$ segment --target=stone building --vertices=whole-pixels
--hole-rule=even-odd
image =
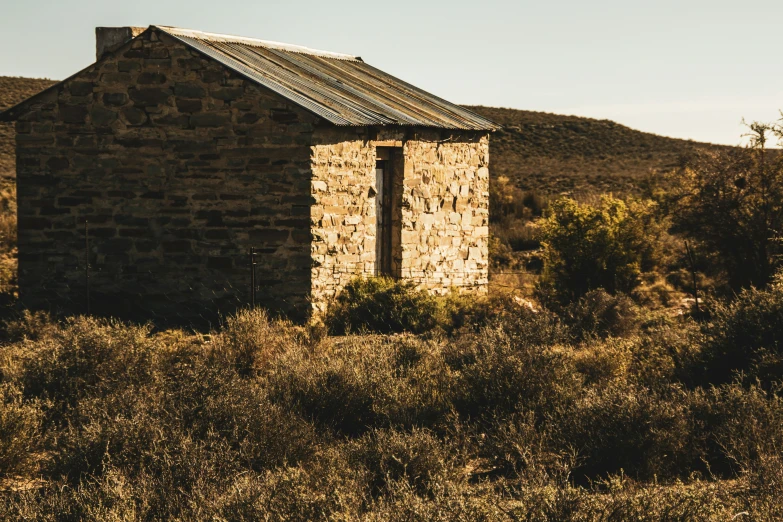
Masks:
[[[488,140],[495,123],[375,69],[357,57],[265,41],[158,26],[146,28],[97,28],[97,61],[80,72],[1,114],[0,120],[16,122],[20,299],[28,307],[82,313],[90,299],[92,311],[136,319],[163,318],[174,321],[213,318],[248,304],[250,297],[250,247],[255,248],[257,302],[270,308],[303,313],[320,310],[353,277],[376,274],[408,279],[434,292],[463,291],[486,292],[488,277]]]

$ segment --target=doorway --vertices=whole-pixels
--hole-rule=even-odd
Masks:
[[[402,189],[402,149],[390,147],[377,147],[376,152],[375,180],[376,200],[376,265],[375,276],[397,277],[399,273],[399,266],[401,259],[400,249]]]

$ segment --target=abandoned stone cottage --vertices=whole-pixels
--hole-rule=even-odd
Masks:
[[[366,275],[387,275],[408,280],[439,294],[452,288],[485,293],[488,281],[488,140],[495,123],[375,69],[356,57],[265,41],[158,26],[146,28],[97,28],[97,63],[1,114],[0,120],[16,121],[20,298],[25,306],[81,313],[90,299],[93,312],[131,318],[210,319],[250,303],[250,248],[254,248],[257,304],[292,312],[321,311],[351,278]]]

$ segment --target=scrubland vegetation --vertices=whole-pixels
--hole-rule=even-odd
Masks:
[[[532,114],[493,145],[493,163],[515,141],[526,139],[513,158],[527,161],[530,185],[494,169],[491,197],[493,283],[503,271],[530,274],[521,287],[494,287],[488,297],[432,296],[405,283],[384,279],[356,280],[337,298],[322,321],[300,326],[258,310],[239,312],[214,331],[166,330],[91,317],[54,318],[15,307],[15,196],[11,183],[0,186],[0,520],[204,520],[529,521],[770,521],[783,519],[783,242],[783,160],[764,140],[782,132],[776,125],[753,125],[757,137],[746,149],[706,148],[693,152],[658,137],[644,138],[606,122]],[[604,166],[594,177],[553,177],[554,163],[559,169]],[[566,162],[535,161],[559,146],[566,147]],[[607,149],[586,138],[597,129]],[[652,162],[670,171],[649,173]]]
[[[713,320],[701,324],[632,309],[602,317],[599,303],[616,297],[592,292],[561,315],[488,300],[472,301],[472,320],[448,334],[454,316],[444,315],[424,334],[326,336],[322,326],[302,327],[269,318],[260,310],[240,313],[211,335],[164,331],[84,317],[56,322],[34,313],[6,324],[0,355],[0,468],[3,476],[0,509],[8,519],[45,520],[683,520],[775,520],[783,516],[783,405],[778,384],[783,374],[783,280],[764,290],[745,291],[732,303],[713,307]],[[371,326],[362,308],[343,306],[358,330]],[[404,286],[395,291],[413,305],[426,297]],[[356,288],[355,292],[386,292],[392,283]]]

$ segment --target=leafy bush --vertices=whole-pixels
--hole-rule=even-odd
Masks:
[[[654,222],[651,203],[627,202],[604,195],[596,205],[580,204],[569,198],[560,199],[552,205],[550,214],[544,221],[541,229],[544,251],[544,269],[542,283],[542,295],[551,297],[557,303],[564,304],[580,298],[593,289],[602,288],[610,293],[629,292],[639,284],[639,276],[644,271],[649,271],[656,262],[656,232],[660,229]]]
[[[454,291],[442,296],[433,295],[425,290],[417,289],[415,283],[387,278],[358,278],[350,282],[334,301],[323,318],[330,333],[340,335],[355,332],[387,334],[408,332],[419,334],[437,332],[452,333],[464,327],[480,328],[495,320],[521,312],[521,307],[508,295],[488,297]]]
[[[419,333],[426,332],[437,326],[439,309],[437,298],[422,290],[417,290],[412,282],[382,278],[357,278],[350,282],[336,298],[327,313],[326,322],[332,334],[367,331],[382,333],[406,332]]]

